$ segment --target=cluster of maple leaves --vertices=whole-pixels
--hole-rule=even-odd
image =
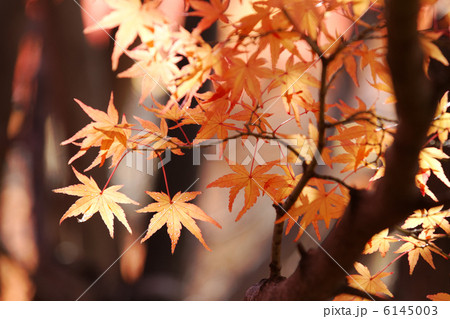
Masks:
[[[327,228],[342,215],[350,197],[346,179],[360,170],[372,171],[372,181],[382,177],[384,172],[384,152],[391,144],[397,123],[395,119],[378,115],[375,103],[369,106],[357,96],[352,106],[342,101],[329,104],[325,96],[333,89],[336,78],[345,71],[357,88],[364,71],[371,76],[366,81],[374,88],[389,94],[386,104],[395,103],[389,71],[385,60],[386,46],[382,0],[261,0],[252,2],[252,11],[235,22],[227,12],[230,0],[185,0],[186,15],[201,17],[200,21],[192,33],[167,18],[159,9],[162,0],[104,0],[113,10],[96,24],[84,31],[117,28],[111,66],[116,71],[120,57],[125,55],[135,62],[130,68],[119,73],[117,77],[142,79],[140,104],[160,120],[158,124],[136,117],[133,125],[123,116],[120,122],[112,94],[106,113],[75,100],[93,121],[62,144],[73,143],[81,148],[70,160],[69,165],[92,148],[99,148],[97,157],[85,171],[104,164],[107,159],[111,160],[112,174],[128,152],[150,151],[149,159],[158,158],[167,150],[177,155],[183,155],[183,149],[205,146],[201,142],[215,137],[222,141],[221,150],[225,149],[230,139],[276,140],[281,146],[286,139],[296,139],[299,144],[290,147],[285,162],[275,161],[256,166],[253,160],[250,168],[227,161],[232,172],[210,183],[208,187],[230,188],[229,208],[231,212],[236,196],[243,188],[245,200],[237,215],[237,221],[253,206],[260,196],[267,195],[277,204],[282,203],[302,180],[303,186],[293,205],[277,222],[287,221],[286,234],[298,223],[300,227],[297,240],[311,223],[320,240],[318,223],[323,220]],[[375,236],[367,245],[365,253],[380,251],[383,257],[394,240],[404,243],[395,253],[408,254],[412,273],[420,254],[434,269],[432,252],[448,259],[448,255],[433,243],[437,238],[450,235],[449,212],[440,207],[414,212],[402,227],[406,233],[389,236],[388,229]],[[167,184],[167,192],[147,192],[154,202],[136,212],[154,212],[144,241],[166,224],[171,241],[173,254],[183,225],[208,249],[195,219],[221,226],[197,206],[190,203],[200,192],[178,193],[171,198]],[[118,191],[121,186],[109,186],[110,179],[101,190],[94,180],[72,169],[81,184],[60,188],[56,192],[80,197],[60,219],[78,216],[85,222],[98,211],[113,237],[114,216],[131,232],[124,211],[118,204],[139,204]],[[430,140],[421,153],[416,183],[424,195],[437,200],[426,184],[432,173],[450,188],[450,182],[444,173],[440,161],[449,158],[442,150],[450,128],[448,91],[442,98],[429,133]],[[373,276],[363,264],[355,263],[359,275],[353,275],[349,283],[370,293],[392,295],[380,278],[390,275],[382,271]],[[448,65],[447,61],[433,41],[441,35],[438,30],[420,30],[421,40],[425,54],[424,67],[426,71],[431,58]],[[314,171],[318,161],[301,153],[304,142],[313,145],[329,168],[340,167],[346,178],[324,178]],[[218,20],[228,27],[228,34],[215,45],[207,44],[201,33]],[[326,18],[332,14],[344,17],[352,25],[344,37],[331,30]],[[273,93],[283,101],[287,120],[272,129]],[[198,125],[200,129],[194,140],[181,140],[170,135],[173,130],[182,130],[185,125]],[[157,85],[170,97],[164,106],[152,98],[151,91]],[[278,130],[291,119],[297,124],[298,132],[286,134]],[[368,11],[378,16],[378,22],[370,25],[359,18]],[[303,115],[312,115],[313,119],[305,129],[300,122]],[[301,157],[304,161],[304,172],[299,174],[295,166]],[[198,93],[199,88],[207,81],[210,88],[206,93]],[[143,104],[149,97],[154,101],[151,109]],[[303,176],[307,166],[312,167],[313,174]],[[422,6],[432,6],[436,1],[426,0]],[[138,36],[141,44],[129,49]],[[406,231],[412,228],[422,230],[418,234]],[[188,62],[180,66],[179,62],[183,59]]]

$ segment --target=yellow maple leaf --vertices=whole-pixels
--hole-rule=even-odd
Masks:
[[[427,231],[423,231],[419,234],[418,239],[408,236],[400,236],[405,242],[395,253],[408,253],[408,260],[410,267],[410,274],[412,274],[419,258],[419,254],[434,270],[435,268],[433,261],[432,252],[439,254],[445,258],[448,258],[434,247],[429,244],[437,238],[433,236],[434,229]]]
[[[404,228],[412,228],[416,227],[420,225],[425,229],[430,229],[438,227],[442,228],[447,234],[450,234],[450,225],[446,218],[450,216],[450,210],[442,211],[443,205],[435,207],[428,210],[423,209],[416,211],[410,216],[408,218],[402,226]]]
[[[111,186],[105,189],[101,190],[91,176],[90,178],[76,171],[72,166],[72,168],[77,178],[82,184],[73,185],[66,187],[53,190],[53,192],[58,193],[81,197],[67,210],[60,220],[60,223],[69,217],[75,217],[82,214],[82,218],[78,221],[84,222],[91,218],[96,212],[100,212],[101,218],[106,225],[112,238],[114,234],[114,215],[123,224],[130,233],[132,232],[122,208],[117,203],[138,205],[139,204],[118,191],[123,185],[119,185]]]
[[[448,99],[449,91],[447,91],[442,98],[439,103],[435,115],[435,117],[429,130],[428,135],[437,134],[439,140],[442,144],[447,141],[450,129],[450,113],[446,112],[450,104]]]
[[[221,227],[214,219],[210,217],[196,205],[186,202],[194,199],[200,192],[187,192],[183,193],[179,192],[171,199],[167,194],[160,192],[145,192],[156,201],[137,211],[139,213],[152,212],[156,212],[151,219],[146,236],[140,242],[146,241],[150,237],[165,224],[167,224],[167,230],[171,240],[171,252],[173,254],[181,232],[182,225],[186,227],[202,244],[208,250],[210,250],[203,238],[201,232],[194,219],[196,219],[208,222],[220,228]]]
[[[365,266],[358,262],[355,262],[354,266],[359,275],[353,275],[347,276],[348,284],[352,287],[357,289],[362,290],[368,293],[380,296],[382,294],[393,297],[392,293],[391,293],[386,285],[381,279],[388,276],[393,273],[381,272],[371,276],[369,269]],[[363,300],[366,298],[356,297],[352,296],[353,300]]]
[[[386,257],[385,256],[390,247],[390,242],[393,242],[398,241],[389,235],[388,237],[389,229],[386,229],[373,236],[368,243],[367,243],[363,252],[363,254],[370,254],[379,251],[382,257]]]
[[[450,182],[446,176],[443,169],[442,165],[439,160],[444,159],[449,159],[450,157],[441,150],[437,148],[433,147],[428,147],[423,149],[419,155],[419,160],[420,174],[425,174],[431,172],[438,178],[447,186],[450,187]]]
[[[424,54],[424,64],[425,72],[428,73],[428,69],[430,58],[433,58],[446,66],[450,65],[448,61],[441,51],[437,45],[432,42],[436,40],[441,36],[441,32],[433,32],[430,31],[426,32],[422,32],[419,38]]]
[[[111,92],[107,113],[93,108],[76,99],[75,100],[87,115],[94,121],[84,127],[73,136],[60,144],[63,145],[71,143],[80,146],[80,150],[69,160],[69,165],[75,160],[85,154],[90,147],[100,147],[99,153],[97,157],[89,167],[85,171],[90,169],[99,164],[103,165],[104,161],[111,156],[113,156],[113,161],[111,166],[115,166],[127,149],[128,139],[131,133],[130,129],[132,125],[128,124],[125,117],[121,118],[123,123],[119,124],[119,116],[113,102],[113,95]],[[75,141],[83,139],[81,143]]]

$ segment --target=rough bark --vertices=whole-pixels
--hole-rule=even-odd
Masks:
[[[249,289],[246,295],[246,300],[327,300],[336,295],[345,283],[346,272],[350,270],[354,262],[360,255],[366,242],[375,234],[384,229],[395,225],[407,217],[420,203],[418,191],[414,180],[418,167],[418,156],[426,140],[427,131],[434,115],[437,102],[437,94],[433,91],[433,87],[423,72],[423,56],[419,42],[416,23],[419,6],[419,0],[385,0],[388,35],[388,63],[391,70],[394,89],[397,100],[396,109],[399,121],[398,129],[393,144],[386,153],[386,172],[384,178],[370,191],[359,191],[353,192],[351,201],[338,225],[332,230],[320,247],[311,250],[303,255],[295,272],[285,280],[277,281],[264,280]]]

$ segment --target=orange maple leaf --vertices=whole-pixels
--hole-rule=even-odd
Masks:
[[[419,234],[418,239],[408,236],[400,236],[406,243],[401,246],[395,253],[407,253],[410,267],[410,274],[412,274],[417,263],[420,255],[434,270],[435,268],[433,261],[432,252],[434,252],[442,256],[447,259],[448,258],[444,255],[430,243],[438,238],[433,236],[434,229],[426,231],[423,231]]]
[[[237,164],[229,166],[235,172],[221,177],[207,186],[208,188],[213,187],[230,188],[229,205],[229,210],[231,213],[234,200],[241,189],[244,189],[245,193],[245,202],[243,207],[238,214],[236,221],[240,219],[246,211],[250,209],[254,205],[257,200],[257,198],[260,194],[260,189],[264,194],[264,186],[267,181],[277,175],[274,174],[264,174],[268,171],[279,161],[267,162],[265,165],[259,165],[253,168],[250,172],[242,165]]]
[[[254,131],[256,128],[260,132],[266,132],[270,129],[272,132],[272,128],[267,120],[267,118],[273,115],[269,113],[258,113],[258,106],[251,106],[245,103],[241,103],[244,109],[230,116],[229,118],[237,121],[241,121],[245,122],[247,126],[250,131]]]
[[[101,147],[97,157],[90,166],[85,171],[90,169],[99,164],[101,167],[106,159],[113,155],[113,161],[111,167],[116,165],[127,149],[127,142],[131,133],[130,129],[132,125],[128,124],[124,115],[121,125],[119,122],[119,116],[113,102],[113,95],[111,92],[107,113],[93,108],[76,99],[75,100],[87,115],[94,121],[87,125],[70,138],[62,142],[61,145],[72,143],[80,146],[80,150],[69,160],[69,165],[75,160],[85,154],[90,147]],[[82,139],[81,145],[75,141]]]
[[[224,122],[230,118],[229,109],[229,102],[222,99],[213,104],[209,104],[208,108],[204,112],[205,116],[203,121],[201,122],[202,126],[198,132],[195,141],[200,142],[210,138],[217,134],[217,138],[222,139],[226,139],[228,136],[228,131],[237,129],[233,124]],[[206,107],[206,104],[200,104],[201,107]]]
[[[53,192],[58,193],[81,197],[67,210],[60,220],[60,223],[69,217],[75,217],[81,214],[84,216],[78,222],[84,222],[91,218],[95,213],[99,211],[102,219],[106,225],[112,238],[114,234],[114,215],[123,224],[130,233],[132,233],[131,229],[127,221],[123,209],[116,203],[140,205],[139,204],[118,191],[123,186],[121,185],[110,186],[102,191],[92,177],[89,178],[72,168],[77,178],[82,184],[73,185],[66,187],[52,190]]]
[[[160,125],[159,129],[153,122],[141,119],[135,116],[135,118],[141,125],[144,129],[140,134],[134,135],[131,141],[134,149],[139,149],[139,147],[137,146],[148,147],[150,151],[147,159],[151,159],[156,157],[165,150],[168,149],[173,153],[177,155],[185,155],[179,147],[184,144],[177,138],[167,136],[168,132],[168,127],[166,122],[164,118],[161,118]]]
[[[267,61],[263,58],[258,58],[258,52],[255,52],[246,62],[241,59],[236,57],[230,58],[231,66],[224,75],[225,80],[227,80],[231,86],[231,94],[230,98],[233,103],[239,99],[244,89],[249,96],[253,101],[258,101],[261,105],[261,97],[260,78],[269,78],[273,76],[272,71],[264,66]]]
[[[355,261],[354,267],[360,275],[353,275],[347,276],[348,284],[352,287],[357,289],[362,290],[368,293],[380,296],[384,294],[388,296],[393,297],[392,293],[390,292],[385,283],[381,281],[381,279],[392,274],[393,273],[380,272],[372,276],[368,268],[360,263]],[[365,298],[358,297],[347,295],[341,295],[337,297],[336,296],[335,300],[365,300]]]
[[[291,114],[290,108],[292,107],[294,114],[298,119],[299,115],[299,112],[296,105],[314,104],[314,100],[308,86],[316,88],[320,86],[320,82],[308,71],[313,65],[313,63],[299,62],[294,63],[294,56],[290,56],[287,60],[284,69],[275,68],[273,76],[274,79],[267,89],[270,91],[275,88],[280,87],[285,108],[287,113]]]
[[[135,49],[127,52],[129,57],[133,59],[135,63],[128,69],[118,74],[118,78],[142,78],[140,104],[144,102],[147,97],[156,86],[160,86],[159,81],[171,91],[175,90],[173,84],[176,78],[180,75],[180,71],[176,65],[182,58],[178,56],[163,54],[160,53],[156,50],[146,49],[139,49]]]
[[[355,45],[353,45],[342,51],[337,56],[330,64],[327,71],[327,77],[329,81],[335,74],[337,72],[343,67],[344,67],[346,71],[353,81],[356,86],[359,87],[358,77],[357,70],[357,64],[355,58],[353,54]]]
[[[210,0],[210,2],[206,1],[190,0],[190,6],[197,11],[189,12],[189,15],[202,17],[202,20],[200,21],[194,31],[200,33],[207,29],[215,22],[219,19],[220,20],[225,23],[228,23],[228,19],[226,14],[224,14],[228,7],[231,0],[225,0],[223,3],[219,0]]]
[[[373,236],[368,243],[367,243],[363,252],[363,254],[370,254],[379,251],[382,257],[385,257],[386,254],[389,250],[390,246],[390,242],[394,242],[398,240],[390,236],[388,236],[389,230],[388,228]]]
[[[423,149],[419,155],[419,164],[420,170],[417,175],[429,174],[430,171],[447,186],[450,187],[450,182],[445,174],[441,163],[439,160],[445,159],[449,159],[450,157],[441,150],[437,148],[433,147],[428,147]]]
[[[278,204],[292,192],[295,186],[301,178],[302,174],[295,176],[294,172],[290,166],[280,166],[286,174],[282,175],[275,174],[275,176],[271,178],[265,183],[264,188],[265,190],[274,202],[274,204]]]
[[[356,172],[361,165],[361,164],[365,165],[364,160],[370,153],[371,149],[367,149],[365,145],[361,145],[350,143],[347,145],[342,145],[342,147],[345,151],[345,153],[340,154],[334,157],[332,160],[335,163],[342,163],[347,165],[340,171],[343,173],[352,170]]]
[[[160,4],[162,0],[146,1],[143,5],[141,0],[105,0],[106,3],[113,9],[111,13],[106,16],[96,24],[86,28],[83,32],[87,33],[101,29],[109,29],[119,27],[115,35],[115,43],[112,55],[112,69],[116,70],[118,65],[118,61],[120,57],[124,52],[133,42],[138,35],[142,42],[148,42],[154,38],[152,27],[155,22],[166,23],[166,19],[157,8]]]
[[[430,58],[432,58],[438,61],[444,65],[449,67],[449,62],[443,54],[440,49],[437,45],[432,42],[436,40],[443,34],[440,32],[435,32],[429,31],[427,32],[423,32],[418,35],[420,35],[419,39],[424,53],[424,68],[426,73],[428,73],[428,69]]]
[[[279,12],[272,16],[266,16],[261,21],[261,27],[257,30],[260,35],[258,51],[259,52],[263,51],[268,44],[270,47],[271,59],[273,69],[276,65],[281,53],[285,49],[289,50],[294,55],[300,57],[300,53],[299,53],[295,43],[301,38],[296,32],[288,31],[290,24],[282,12]]]
[[[167,224],[167,231],[171,239],[171,252],[173,254],[181,232],[182,225],[186,227],[203,245],[207,250],[211,250],[204,241],[201,232],[194,219],[196,219],[208,222],[220,228],[221,227],[214,219],[210,217],[196,205],[186,202],[194,199],[200,192],[187,192],[183,193],[179,192],[171,199],[167,194],[160,192],[145,192],[156,201],[137,211],[139,213],[152,212],[156,212],[151,219],[146,236],[140,242],[146,241],[150,237],[165,224]]]
[[[344,188],[340,188],[343,195],[338,194],[334,191],[338,188],[336,187],[327,192],[324,185],[332,182],[313,178],[307,187],[304,188],[301,195],[289,213],[289,216],[283,216],[279,221],[285,220],[289,218],[286,232],[287,234],[300,217],[301,217],[299,232],[295,240],[298,240],[301,236],[306,228],[312,223],[315,229],[317,237],[320,239],[320,235],[317,222],[320,220],[324,220],[327,228],[329,227],[331,219],[336,219],[341,217],[349,200],[348,191],[345,191]]]
[[[438,227],[442,228],[447,234],[450,234],[450,225],[446,218],[450,217],[450,210],[442,211],[443,205],[428,209],[430,210],[423,209],[416,211],[411,215],[408,218],[402,226],[404,228],[414,228],[422,224],[423,229],[430,229]]]
[[[433,301],[450,301],[450,294],[446,293],[436,293],[438,294],[429,295],[425,296],[429,299]]]
[[[441,99],[439,103],[436,111],[434,120],[429,130],[428,134],[429,136],[433,134],[437,133],[439,141],[443,144],[447,141],[450,129],[450,113],[447,112],[447,110],[450,105],[448,97],[450,95],[448,90]]]

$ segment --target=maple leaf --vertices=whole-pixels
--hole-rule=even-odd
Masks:
[[[439,103],[435,115],[435,117],[429,130],[428,135],[431,135],[437,133],[439,141],[443,144],[447,141],[450,129],[450,113],[447,113],[447,110],[450,105],[448,98],[449,92],[448,90],[442,98]]]
[[[299,232],[295,240],[299,239],[309,224],[313,224],[317,237],[321,239],[320,233],[318,227],[318,221],[323,219],[328,229],[329,227],[331,219],[337,219],[341,217],[349,200],[349,193],[343,188],[339,188],[343,195],[338,194],[334,191],[338,188],[336,187],[329,191],[326,191],[325,184],[330,184],[331,182],[314,178],[310,182],[304,189],[301,195],[294,205],[292,209],[288,212],[290,216],[286,230],[286,234],[289,233],[290,229],[296,224],[299,218],[301,218]],[[280,221],[288,219],[286,215],[278,220]]]
[[[250,57],[247,62],[239,58],[235,57],[230,58],[230,66],[224,75],[225,80],[231,83],[231,94],[230,98],[233,103],[239,99],[244,89],[252,100],[261,103],[261,95],[260,80],[257,78],[269,78],[273,75],[271,70],[263,66],[267,61],[263,58],[258,58],[258,52],[254,52]]]
[[[414,228],[422,224],[423,229],[429,229],[439,227],[443,229],[447,234],[450,234],[450,225],[446,218],[450,216],[450,210],[442,211],[443,205],[428,209],[430,210],[423,209],[416,211],[411,215],[408,218],[402,226],[404,228]]]
[[[428,73],[428,69],[430,58],[432,58],[438,61],[444,65],[448,67],[449,63],[445,56],[442,53],[440,49],[437,45],[432,42],[436,40],[440,37],[442,33],[438,32],[434,32],[428,31],[430,32],[424,32],[420,33],[419,39],[424,53],[424,60],[425,60],[424,64],[425,72]]]
[[[448,258],[432,245],[429,244],[437,238],[433,236],[434,229],[422,231],[419,235],[417,239],[413,237],[407,236],[400,236],[405,242],[395,253],[408,253],[408,260],[410,267],[410,274],[412,274],[419,258],[419,254],[434,270],[435,268],[433,261],[432,252],[439,254],[447,259]]]
[[[226,100],[220,100],[213,104],[208,105],[204,103],[199,105],[202,107],[206,107],[205,116],[204,120],[201,122],[202,126],[197,134],[196,139],[197,142],[201,142],[212,137],[217,134],[217,138],[222,139],[226,139],[228,136],[228,131],[237,129],[233,124],[229,123],[225,123],[225,121],[230,119],[229,109],[229,102]]]
[[[365,145],[359,145],[355,143],[347,145],[342,145],[342,147],[345,151],[345,153],[340,154],[334,157],[332,161],[336,163],[343,163],[347,165],[340,171],[343,173],[352,170],[356,172],[360,166],[360,165],[364,163],[364,160],[368,155],[371,149],[367,149]]]
[[[153,102],[153,106],[156,106],[156,108],[149,108],[145,106],[143,107],[148,111],[154,113],[157,117],[177,122],[181,120],[186,116],[188,117],[188,109],[181,108],[179,104],[174,102],[173,100],[168,100],[167,105],[163,105],[159,103],[151,96]]]
[[[91,218],[96,212],[100,212],[101,218],[107,227],[112,238],[114,234],[114,216],[123,224],[130,233],[132,233],[131,229],[127,221],[123,209],[116,203],[127,204],[132,204],[139,205],[139,204],[118,191],[123,185],[110,186],[102,191],[92,177],[89,178],[72,168],[78,180],[83,184],[72,185],[67,187],[52,190],[53,192],[58,193],[81,197],[67,210],[60,220],[61,224],[67,217],[75,217],[81,214],[84,216],[78,221],[84,222]]]
[[[442,165],[438,160],[445,159],[449,159],[450,157],[441,150],[437,148],[433,147],[428,147],[423,149],[419,155],[419,160],[420,174],[425,174],[431,172],[438,178],[447,186],[450,187],[450,182],[444,173]]]
[[[207,80],[213,67],[216,68],[221,60],[218,55],[210,45],[203,42],[197,45],[185,47],[183,53],[189,62],[180,70],[181,76],[175,81],[176,87],[174,92],[174,96],[177,100],[188,94],[192,94],[197,91],[200,86]]]
[[[205,30],[209,28],[215,21],[220,20],[225,23],[228,23],[227,15],[224,14],[228,7],[231,0],[224,0],[223,4],[220,0],[209,0],[211,2],[194,0],[190,0],[190,6],[197,11],[194,11],[189,13],[190,16],[197,16],[202,17],[202,19],[195,28],[195,32],[200,33]]]
[[[269,44],[271,56],[272,66],[274,69],[277,62],[284,49],[286,49],[294,55],[301,57],[295,44],[301,37],[296,32],[288,31],[287,30],[290,26],[290,24],[283,13],[280,12],[268,18],[261,19],[261,27],[256,31],[260,34],[258,52],[263,51]]]
[[[301,0],[297,0],[293,1],[289,0],[282,0],[280,1],[276,0],[272,1],[273,5],[279,7],[289,13],[289,15],[295,24],[295,26],[299,28],[299,32],[305,33],[314,40],[317,39],[319,26],[321,21],[323,20],[324,12],[318,5],[321,1]]]
[[[276,223],[280,223],[287,219],[286,235],[291,231],[292,227],[298,224],[299,228],[299,232],[294,240],[295,241],[299,240],[308,226],[312,224],[318,239],[321,240],[321,237],[318,226],[319,216],[316,211],[312,210],[307,211],[302,209],[305,206],[309,206],[310,202],[307,195],[310,189],[311,188],[307,188],[302,191],[302,193],[294,204],[289,213],[286,214],[276,221]]]
[[[385,72],[386,67],[380,62],[377,59],[382,57],[386,55],[376,52],[381,48],[369,49],[366,44],[362,44],[359,49],[355,50],[354,54],[361,57],[360,61],[360,65],[361,69],[363,69],[368,66],[370,67],[372,77],[374,82],[376,82],[377,74]]]
[[[269,85],[268,90],[270,91],[276,87],[280,87],[285,107],[287,113],[290,114],[291,104],[313,104],[314,100],[311,93],[307,88],[308,86],[315,87],[319,87],[320,83],[314,76],[307,71],[312,65],[311,63],[301,62],[294,63],[294,56],[290,56],[287,60],[284,70],[276,68],[274,72],[274,81]],[[297,119],[299,115],[297,108],[293,106],[293,111]]]
[[[265,191],[266,191],[274,202],[274,204],[278,204],[292,192],[295,186],[301,178],[302,174],[295,176],[291,168],[292,167],[282,166],[281,167],[285,173],[285,175],[280,175],[276,174],[276,175],[268,180],[264,186]]]
[[[83,32],[87,33],[101,29],[109,29],[118,27],[115,37],[115,43],[112,55],[112,69],[116,70],[118,65],[118,61],[120,57],[129,46],[133,43],[138,35],[142,42],[148,42],[153,39],[154,35],[152,31],[152,27],[155,22],[164,23],[166,19],[157,8],[160,4],[162,0],[146,1],[143,5],[141,0],[104,0],[112,8],[112,12],[106,16],[96,24],[86,28]]]
[[[352,54],[354,50],[355,44],[351,46],[347,46],[349,47],[341,51],[337,56],[329,65],[327,71],[327,77],[329,81],[332,78],[334,74],[344,66],[346,71],[353,81],[356,86],[359,87],[357,72],[357,66],[355,58],[353,54]]]
[[[381,279],[388,276],[393,273],[380,272],[372,276],[368,268],[360,263],[359,262],[355,262],[354,266],[359,275],[353,275],[347,276],[349,286],[357,289],[362,290],[370,294],[381,296],[383,294],[388,296],[393,297],[392,293],[391,293],[386,285]],[[365,300],[365,298],[358,297],[346,295],[340,295],[334,300]]]
[[[245,103],[241,103],[244,109],[230,116],[230,119],[238,121],[243,121],[249,124],[247,126],[251,132],[257,129],[261,132],[266,132],[270,129],[271,131],[272,129],[267,119],[269,117],[273,114],[265,113],[257,113],[258,106],[253,107]]]
[[[293,240],[297,241],[302,235],[308,226],[312,223],[318,239],[321,240],[318,224],[318,221],[324,220],[328,229],[331,219],[337,219],[341,217],[349,200],[349,192],[343,187],[339,186],[342,195],[336,193],[337,186],[327,192],[323,185],[333,183],[328,181],[314,178],[303,190],[299,197],[289,212],[279,219],[277,223],[287,220],[286,234],[288,234],[294,225],[298,224],[300,228],[296,238]]]
[[[141,119],[135,116],[135,118],[141,125],[144,129],[140,134],[134,135],[130,142],[133,144],[133,149],[138,149],[138,146],[141,146],[150,148],[150,152],[148,158],[149,159],[157,157],[163,150],[168,149],[173,153],[177,155],[185,155],[178,146],[185,145],[177,138],[167,136],[168,132],[168,127],[165,119],[161,118],[159,129],[153,122]]]
[[[450,294],[446,293],[436,293],[438,294],[429,295],[425,296],[429,299],[433,301],[450,301]]]
[[[127,149],[127,142],[131,133],[130,128],[133,125],[128,124],[124,116],[120,125],[119,122],[119,116],[113,102],[113,95],[111,92],[107,113],[93,108],[76,99],[75,100],[87,115],[94,121],[87,125],[70,138],[62,142],[61,145],[72,143],[80,146],[80,150],[69,160],[69,165],[75,160],[85,154],[90,147],[101,147],[98,155],[87,171],[98,164],[103,165],[105,159],[113,155],[113,162],[111,166],[115,166]],[[75,141],[80,139],[84,139],[80,144]]]
[[[391,244],[388,243],[397,241],[396,239],[390,236],[388,236],[389,230],[388,228],[373,236],[368,243],[367,243],[363,252],[363,254],[370,254],[379,251],[382,257],[385,257],[386,253],[389,251],[390,245]]]
[[[264,174],[268,171],[279,161],[267,162],[265,165],[259,165],[253,168],[250,172],[242,165],[237,164],[229,166],[235,172],[221,177],[207,186],[208,188],[213,187],[230,188],[229,205],[229,211],[231,212],[234,201],[237,195],[242,188],[245,192],[245,202],[243,207],[238,214],[236,221],[240,219],[246,211],[248,211],[255,203],[261,191],[264,193],[264,186],[267,181],[275,176],[274,174]]]
[[[145,192],[156,201],[137,211],[138,213],[153,212],[157,212],[153,216],[148,227],[147,234],[140,242],[146,241],[150,237],[165,224],[167,224],[167,231],[171,240],[171,252],[173,254],[181,232],[182,226],[186,227],[202,244],[207,250],[211,250],[207,245],[202,236],[201,231],[194,219],[196,219],[208,222],[220,228],[222,228],[214,219],[210,217],[196,205],[187,202],[193,200],[200,192],[187,192],[183,193],[179,192],[171,199],[167,194],[160,192]]]
[[[180,71],[176,64],[182,59],[180,56],[168,55],[163,56],[152,48],[146,49],[148,50],[138,49],[127,51],[129,56],[135,60],[135,62],[131,67],[117,75],[120,78],[138,78],[142,77],[140,104],[142,104],[148,95],[149,95],[156,85],[162,85],[157,81],[161,81],[168,89],[172,91],[174,90],[173,83],[180,73]]]

